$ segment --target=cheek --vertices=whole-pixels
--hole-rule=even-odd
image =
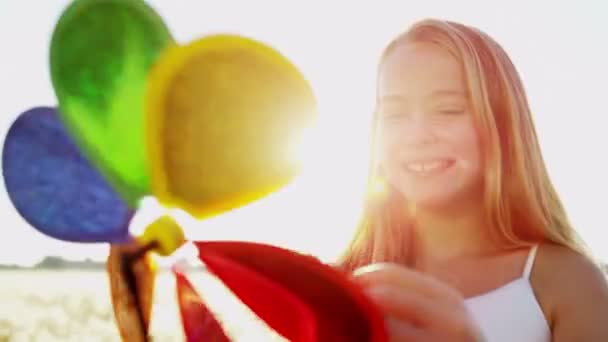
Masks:
[[[467,168],[474,172],[478,172],[481,167],[481,149],[479,136],[472,125],[465,125],[467,126],[457,128],[451,131],[452,134],[448,140],[453,148],[458,157]]]
[[[388,176],[387,172],[388,173],[392,173],[397,166],[395,165],[399,159],[398,157],[399,153],[403,150],[403,143],[396,138],[391,135],[384,134],[376,140],[376,148],[375,155],[378,156],[380,165],[385,174]]]
[[[375,138],[376,150],[376,155],[389,158],[394,158],[406,147],[406,143],[403,138],[407,135],[403,125],[392,124],[387,126],[382,125],[378,125]]]

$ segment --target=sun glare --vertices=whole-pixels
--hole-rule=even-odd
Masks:
[[[335,141],[335,128],[330,120],[319,120],[315,126],[308,127],[300,137],[292,141],[291,150],[295,161],[301,165],[300,174],[286,187],[246,206],[202,220],[198,220],[179,208],[166,208],[153,197],[147,197],[142,200],[140,208],[133,220],[130,230],[134,236],[141,235],[147,226],[163,215],[170,215],[182,228],[188,240],[229,240],[267,243],[313,255],[324,261],[330,262],[338,256],[346,246],[353,232],[361,207],[364,191],[364,174],[357,171],[364,169],[364,157],[367,153],[345,153],[341,155],[331,152]],[[169,257],[156,257],[160,264],[169,265],[186,259],[189,264],[198,263],[196,250],[193,245],[187,244]],[[350,149],[365,151],[367,146],[355,146]],[[365,139],[350,139],[365,142]]]

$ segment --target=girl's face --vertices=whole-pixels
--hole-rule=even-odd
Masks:
[[[379,73],[377,136],[379,140],[381,169],[388,182],[410,202],[422,207],[432,207],[455,203],[477,194],[482,176],[479,140],[468,101],[464,75],[457,60],[445,50],[429,43],[406,43],[396,47],[384,60]]]

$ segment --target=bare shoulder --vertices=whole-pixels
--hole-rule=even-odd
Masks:
[[[608,316],[608,284],[606,276],[598,266],[588,258],[564,247],[552,244],[542,244],[539,249],[537,258],[531,280],[552,329],[555,341],[584,340],[608,340],[608,326],[605,321]]]

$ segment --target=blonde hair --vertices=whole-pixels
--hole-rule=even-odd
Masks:
[[[390,43],[384,51],[381,62],[400,44],[415,42],[431,43],[446,49],[460,62],[465,77],[470,103],[480,137],[482,155],[484,167],[484,209],[491,226],[493,236],[508,245],[523,246],[545,241],[561,245],[583,254],[589,254],[587,249],[570,224],[563,206],[546,170],[524,88],[517,71],[505,51],[489,36],[477,29],[449,21],[426,19],[416,23]],[[348,270],[374,262],[396,262],[408,264],[411,259],[411,230],[403,216],[395,207],[399,205],[399,197],[389,190],[388,196],[380,199],[369,196],[358,230],[354,238],[339,264]],[[374,154],[375,129],[377,119],[374,115],[372,138],[372,153],[369,182],[371,187],[378,177],[377,159]]]

